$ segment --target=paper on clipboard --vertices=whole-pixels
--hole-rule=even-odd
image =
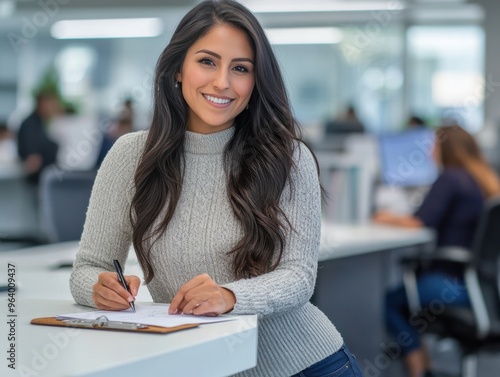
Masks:
[[[203,324],[220,322],[234,320],[235,318],[228,316],[210,317],[206,316],[180,315],[168,315],[169,304],[149,306],[141,306],[140,304],[136,306],[136,313],[130,310],[120,311],[106,311],[102,310],[86,312],[82,312],[57,315],[57,319],[76,319],[95,320],[99,317],[106,316],[109,321],[116,321],[164,327],[173,327],[188,324]]]

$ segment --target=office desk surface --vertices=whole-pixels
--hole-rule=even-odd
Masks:
[[[17,161],[3,161],[0,165],[0,181],[4,180],[17,179],[22,178],[26,176],[23,166],[22,162],[15,160]]]
[[[136,334],[125,332],[105,331],[29,325],[30,320],[35,317],[43,317],[90,309],[75,305],[72,301],[30,300],[21,300],[17,303],[16,332],[16,372],[7,367],[5,354],[1,359],[1,371],[2,376],[90,376],[112,376],[127,377],[147,376],[222,377],[256,366],[257,350],[257,316],[237,316],[237,320],[204,325],[194,328],[168,334]],[[1,335],[6,353],[7,333]],[[3,299],[0,304],[6,309],[6,303]],[[151,303],[141,303],[141,305],[155,305]],[[6,331],[6,326],[2,325],[2,332]]]
[[[319,261],[324,261],[334,259],[381,251],[433,243],[435,236],[434,232],[430,229],[425,228],[413,229],[374,224],[356,225],[332,224],[324,223],[322,227]]]
[[[19,299],[53,299],[72,300],[69,284],[70,275],[72,270],[71,265],[75,259],[79,245],[77,241],[68,242],[39,246],[22,249],[0,252],[0,285],[5,285],[7,273],[7,264],[11,263],[15,266],[18,292]],[[129,275],[138,275],[141,279],[143,275],[135,254],[131,252],[124,268],[124,274]],[[137,297],[137,301],[152,301],[151,295],[145,286],[141,286]],[[6,295],[0,293],[0,297]]]

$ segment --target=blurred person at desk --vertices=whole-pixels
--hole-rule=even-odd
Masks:
[[[358,117],[356,109],[353,105],[349,105],[346,110],[344,114],[333,120],[328,121],[325,126],[325,131],[326,135],[344,134],[357,133],[361,133],[365,132],[365,128],[363,124]]]
[[[441,170],[437,179],[431,187],[422,204],[414,215],[402,216],[387,212],[378,212],[373,219],[380,223],[412,228],[427,227],[434,229],[437,235],[437,247],[456,246],[471,249],[474,233],[486,199],[500,194],[500,182],[495,172],[486,162],[475,139],[458,125],[451,125],[437,129],[436,134],[433,155]],[[432,376],[429,356],[422,344],[418,332],[409,323],[409,312],[405,288],[401,286],[387,294],[385,312],[388,329],[394,336],[404,333],[411,334],[411,341],[405,342],[408,346],[402,347],[409,376],[413,377]],[[418,288],[421,305],[424,307],[440,297],[444,289],[449,289],[452,285],[459,293],[451,305],[458,306],[466,306],[470,304],[468,295],[464,288],[462,271],[455,266],[442,264],[432,266],[418,277]]]
[[[261,25],[250,11],[234,0],[203,1],[191,10],[180,22],[156,65],[154,111],[150,131],[127,134],[119,139],[105,158],[95,182],[84,229],[71,280],[71,292],[78,303],[109,310],[128,309],[140,286],[139,277],[126,275],[131,293],[120,285],[113,270],[113,258],[124,264],[131,242],[143,270],[147,286],[155,302],[170,303],[170,314],[217,315],[225,313],[259,315],[259,339],[257,367],[237,375],[250,377],[311,376],[341,374],[345,377],[361,377],[358,364],[335,327],[323,313],[309,302],[314,289],[317,270],[321,224],[321,196],[317,164],[311,151],[301,142],[278,63]]]
[[[99,151],[98,157],[96,163],[95,168],[98,169],[102,163],[106,155],[109,151],[115,142],[122,136],[128,133],[133,131],[134,125],[134,112],[132,99],[126,99],[123,104],[123,107],[115,122],[113,122],[110,128],[103,137]]]
[[[338,120],[345,123],[351,125],[352,132],[364,132],[365,128],[358,116],[355,108],[353,105],[349,105],[343,117],[342,117]]]
[[[18,153],[23,163],[28,176],[28,181],[32,183],[38,183],[39,177],[42,169],[56,162],[58,149],[58,144],[48,136],[48,129],[50,120],[55,117],[63,113],[63,108],[57,95],[51,92],[46,92],[42,91],[36,95],[36,107],[32,114],[27,117],[22,123],[19,129],[17,137],[18,143]]]

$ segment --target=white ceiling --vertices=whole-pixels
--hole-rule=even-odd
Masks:
[[[149,17],[153,16],[160,17],[168,24],[176,21],[190,8],[202,0],[54,0],[60,7],[50,18],[50,24],[61,19]],[[398,0],[407,3],[404,11],[392,14],[394,20],[402,19],[409,22],[435,22],[442,23],[448,21],[481,21],[484,16],[482,8],[471,1],[461,0]],[[363,12],[328,12],[294,13],[270,13],[256,14],[265,27],[315,26],[324,26],[333,24],[364,22],[374,18],[371,11]],[[0,29],[18,28],[24,16],[30,19],[41,10],[40,3],[46,3],[46,0],[0,0]],[[2,3],[8,3],[15,4],[15,12],[8,16],[1,17]],[[240,0],[247,5],[252,1],[263,1],[270,3],[274,0]],[[360,0],[316,0],[320,1],[342,1],[352,3]],[[302,2],[306,0],[288,0],[289,4],[298,1]],[[381,1],[379,0],[363,0],[363,2],[372,1]],[[386,0],[389,5],[391,0]]]
[[[56,0],[62,9],[80,9],[119,8],[147,8],[190,7],[202,0],[111,0]],[[454,6],[468,2],[466,0],[401,0],[401,1],[413,6],[417,5],[422,6]],[[17,10],[19,11],[40,9],[39,0],[0,0],[0,2],[14,2]],[[353,3],[360,0],[321,0],[325,2],[345,2]],[[242,0],[242,4],[260,0]],[[296,1],[301,3],[305,0],[288,0],[290,4]],[[376,1],[378,0],[361,0],[364,2]],[[267,3],[274,1],[272,0],[266,0]],[[388,5],[391,2],[387,0]]]
[[[200,1],[194,0],[118,0],[62,0],[57,3],[60,3],[62,8],[69,9],[74,9],[79,8],[83,9],[94,8],[103,8],[144,7],[188,7]],[[38,0],[15,0],[17,9],[20,10],[34,9],[39,7]]]

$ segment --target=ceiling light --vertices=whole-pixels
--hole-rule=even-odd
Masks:
[[[266,0],[242,0],[241,2],[252,11],[256,13],[275,13],[298,12],[331,12],[354,11],[370,11],[385,10],[394,11],[403,9],[405,6],[402,1],[377,1],[335,0],[320,0],[302,1],[276,0],[272,1]]]
[[[0,18],[7,18],[13,15],[15,11],[16,7],[15,1],[13,0],[0,0]]]
[[[280,28],[266,29],[265,31],[272,45],[297,44],[334,44],[339,43],[342,39],[342,33],[340,29],[331,27],[320,27],[316,28]]]
[[[59,21],[53,24],[51,28],[51,34],[54,38],[61,39],[84,39],[107,38],[126,38],[149,37],[155,37],[161,35],[163,31],[163,25],[161,20],[157,18],[135,18],[131,19],[106,19],[84,20],[69,20]]]

